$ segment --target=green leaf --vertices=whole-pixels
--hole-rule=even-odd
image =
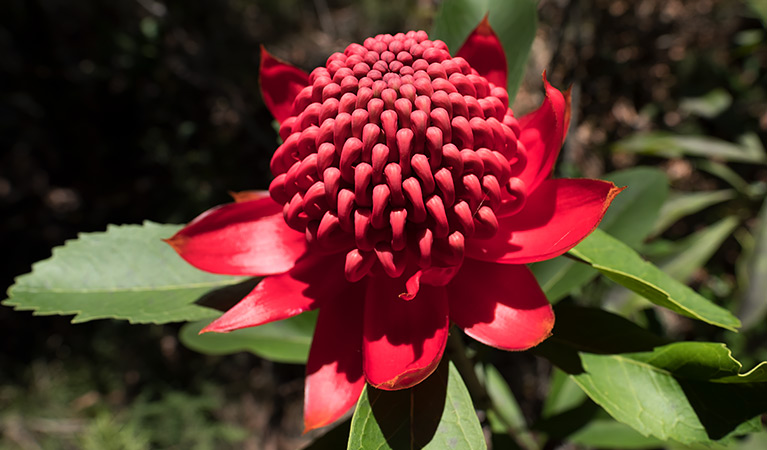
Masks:
[[[489,22],[503,46],[507,61],[508,73],[507,87],[510,103],[513,102],[524,75],[525,68],[537,27],[537,3],[533,0],[445,0],[436,15],[431,37],[443,40],[454,55],[458,52],[465,41],[487,13]]]
[[[556,366],[569,374],[578,374],[583,372],[578,352],[584,351],[589,353],[608,354],[649,351],[668,342],[625,318],[601,309],[562,304],[557,304],[554,309],[556,320],[552,336],[530,350],[534,354],[547,358]]]
[[[493,405],[487,412],[492,431],[496,433],[506,433],[521,443],[520,447],[528,449],[538,448],[537,442],[530,432],[521,409],[510,388],[500,373],[494,366],[487,364],[485,368],[485,387]]]
[[[605,175],[603,179],[614,182],[618,186],[628,186],[625,190],[614,199],[601,222],[599,227],[634,248],[638,248],[644,239],[651,231],[656,218],[668,194],[668,180],[664,173],[657,169],[646,167],[639,167]],[[550,302],[558,301],[595,278],[599,273],[586,265],[580,264],[568,258],[556,258],[530,265],[532,270]]]
[[[631,426],[644,435],[666,440],[671,439],[687,444],[717,440],[739,434],[759,430],[758,415],[767,411],[767,385],[764,381],[763,364],[748,374],[739,374],[740,364],[732,358],[724,345],[709,343],[677,343],[658,348],[651,352],[619,355],[601,355],[581,353],[581,360],[585,373],[574,375],[574,379],[589,396],[617,420]]]
[[[429,378],[412,388],[398,391],[384,391],[367,386],[360,397],[353,417],[348,445],[349,450],[387,449],[486,449],[485,440],[469,394],[455,366],[445,358],[435,372]]]
[[[767,0],[747,0],[747,3],[760,19],[764,27],[767,28]]]
[[[710,91],[704,95],[699,97],[685,98],[681,99],[680,104],[680,110],[706,118],[711,119],[716,117],[729,107],[732,103],[732,96],[725,90],[721,88],[717,88]]]
[[[585,426],[574,433],[567,437],[567,441],[579,445],[593,448],[616,449],[636,449],[659,448],[664,446],[664,441],[653,437],[644,436],[629,426],[611,419],[601,419],[591,421]]]
[[[651,235],[655,236],[660,234],[670,226],[682,218],[724,201],[730,200],[736,197],[736,192],[730,189],[714,191],[686,193],[677,191],[670,194],[668,200],[664,203],[659,215],[652,229]]]
[[[542,418],[548,418],[574,408],[583,402],[586,397],[584,392],[577,386],[567,374],[558,368],[554,367],[549,383],[548,395],[545,400],[541,414]]]
[[[600,177],[619,186],[627,186],[624,190],[613,200],[598,227],[636,250],[649,234],[662,207],[668,196],[669,189],[667,176],[658,169],[647,167],[639,167],[631,169],[615,172]]]
[[[32,273],[18,277],[8,292],[9,298],[2,303],[18,310],[31,310],[40,315],[75,314],[74,323],[103,318],[123,319],[135,323],[163,323],[196,320],[215,317],[216,310],[194,304],[196,300],[213,289],[233,285],[244,278],[210,274],[194,268],[181,259],[162,239],[172,236],[181,226],[147,222],[142,225],[109,226],[106,232],[84,233],[54,250],[51,258],[35,264]]]
[[[253,353],[263,358],[278,362],[304,364],[307,360],[317,316],[315,310],[291,318],[225,333],[210,332],[202,334],[198,334],[211,320],[207,320],[186,324],[182,327],[179,333],[179,339],[187,347],[200,353],[221,355],[245,351]]]
[[[737,217],[730,216],[702,229],[683,239],[675,245],[675,255],[657,264],[661,270],[676,280],[685,282],[700,268],[707,262],[738,226],[740,222]]]
[[[761,145],[748,135],[741,138],[740,143],[736,144],[706,136],[686,136],[670,134],[662,132],[654,132],[643,134],[638,134],[616,142],[613,146],[613,151],[620,152],[646,154],[670,158],[676,158],[687,156],[716,158],[721,160],[763,164],[767,163],[767,155]]]
[[[731,352],[723,343],[697,342],[680,342],[659,347],[650,352],[642,352],[624,355],[637,361],[644,362],[673,373],[676,377],[694,380],[701,380],[714,381],[718,383],[765,383],[767,388],[767,362],[763,362],[747,372],[742,372],[742,364],[732,356]]]
[[[570,254],[597,269],[610,279],[639,294],[654,303],[686,316],[733,331],[740,326],[740,321],[725,309],[716,305],[698,294],[687,286],[680,283],[650,263],[645,261],[629,247],[607,234],[597,229],[581,243],[569,252]]]
[[[762,205],[755,231],[755,241],[753,251],[751,251],[745,265],[745,271],[748,283],[740,303],[738,315],[742,319],[744,328],[749,328],[763,322],[767,312],[767,303],[764,298],[767,291],[767,200]]]

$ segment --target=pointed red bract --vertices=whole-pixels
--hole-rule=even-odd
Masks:
[[[417,296],[409,301],[399,298],[401,284],[386,277],[372,277],[369,281],[365,299],[363,345],[363,368],[367,381],[375,387],[387,390],[404,389],[415,385],[427,377],[436,369],[445,348],[449,325],[447,296],[444,287],[421,286]]]
[[[337,256],[331,257],[309,253],[297,261],[293,269],[286,273],[265,278],[242,300],[200,332],[225,332],[288,318],[320,306],[329,299],[335,298],[344,289],[346,282],[343,273],[342,259]]]
[[[305,235],[289,228],[285,223],[282,213],[282,207],[268,197],[255,200],[223,205],[210,209],[196,218],[171,238],[166,240],[187,262],[201,270],[219,274],[261,276],[283,273],[292,268],[298,258],[304,253],[306,246]]]
[[[239,203],[266,198],[269,198],[270,196],[269,192],[265,190],[249,190],[247,191],[230,191],[229,194],[233,199],[237,203]]]
[[[451,319],[471,337],[490,346],[506,350],[525,350],[538,344],[550,335],[554,324],[554,316],[552,308],[529,269],[523,265],[508,265],[466,260],[448,289]]]
[[[550,259],[563,254],[582,240],[597,227],[612,200],[622,189],[609,182],[587,179],[551,179],[543,182],[539,187],[527,200],[525,207],[515,215],[499,219],[499,230],[493,237],[485,240],[471,239],[466,247],[466,256],[480,260],[508,264],[523,264]]]
[[[261,90],[264,102],[276,120],[280,123],[291,116],[292,105],[294,100],[300,91],[309,84],[309,76],[305,72],[298,68],[282,61],[272,56],[261,45],[260,78]]]
[[[520,118],[519,120],[521,131],[519,141],[526,149],[527,164],[519,177],[526,183],[528,192],[533,191],[544,180],[550,177],[557,157],[564,141],[569,123],[570,111],[569,89],[566,97],[557,89],[551,86],[546,79],[544,71],[543,78],[545,89],[545,99],[542,105],[535,111]]]
[[[501,43],[490,25],[486,16],[480,23],[467,39],[456,55],[463,58],[481,75],[496,86],[506,89],[508,70],[506,56]]]
[[[304,403],[304,420],[305,432],[330,424],[339,418],[355,404],[365,384],[362,369],[362,355],[361,351],[362,339],[362,313],[365,283],[349,284],[341,294],[324,304],[320,311],[307,364]]]

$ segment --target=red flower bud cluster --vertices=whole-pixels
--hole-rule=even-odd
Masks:
[[[496,212],[501,207],[503,188],[513,201],[503,202],[506,214],[525,205],[525,183],[518,177],[526,163],[524,148],[518,144],[519,125],[508,107],[507,89],[492,84],[470,67],[463,57],[451,57],[443,41],[429,41],[424,31],[367,38],[363,45],[353,44],[329,57],[326,67],[318,67],[309,76],[309,84],[300,91],[292,104],[292,116],[281,123],[280,134],[285,142],[277,149],[270,165],[275,177],[270,187],[271,198],[284,205],[284,218],[291,228],[306,233],[308,242],[333,253],[346,248],[346,278],[357,282],[372,270],[396,278],[402,275],[410,260],[420,268],[457,266],[462,262],[466,238],[490,238],[499,230]]]

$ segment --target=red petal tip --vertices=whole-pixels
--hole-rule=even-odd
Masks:
[[[257,191],[254,190],[250,191],[237,191],[239,192],[231,191],[227,192],[233,199],[237,203],[248,202],[246,201],[256,200],[270,196],[268,191]]]
[[[259,78],[262,96],[267,107],[278,122],[282,122],[291,116],[293,101],[301,90],[309,84],[309,75],[300,69],[274,57],[261,45],[261,53],[259,73]]]
[[[398,390],[410,388],[418,384],[427,378],[436,370],[442,358],[437,358],[432,364],[426,367],[407,371],[387,381],[377,384],[372,383],[368,380],[369,384],[378,389],[385,390]]]
[[[455,55],[465,59],[478,73],[496,86],[506,88],[508,71],[506,55],[502,45],[496,34],[489,23],[487,14],[472,32],[459,50]]]

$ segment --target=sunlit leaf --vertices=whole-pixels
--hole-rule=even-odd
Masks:
[[[34,265],[32,273],[20,276],[8,292],[9,298],[2,303],[18,310],[30,310],[40,315],[62,315],[75,314],[73,323],[105,318],[125,319],[133,323],[163,323],[196,320],[215,317],[218,311],[195,304],[196,300],[211,290],[236,284],[244,278],[210,274],[196,269],[185,262],[161,239],[171,237],[181,226],[147,222],[143,225],[109,226],[106,232],[84,233],[54,250],[51,258]]]
[[[287,319],[225,333],[208,332],[203,334],[198,334],[211,320],[205,320],[187,324],[182,327],[179,333],[179,339],[186,347],[201,353],[222,355],[245,351],[253,353],[263,358],[277,362],[306,364],[316,321],[316,312],[312,311]]]
[[[745,374],[740,372],[740,363],[733,359],[724,344],[689,342],[661,346],[651,352],[605,355],[580,353],[584,373],[574,375],[575,380],[591,398],[611,414],[616,420],[628,424],[644,435],[666,440],[672,439],[682,443],[707,442],[760,429],[758,416],[767,411],[767,378],[764,369],[767,362]]]
[[[444,358],[438,369],[424,381],[410,389],[394,391],[384,391],[367,386],[360,397],[352,421],[348,450],[387,449],[486,449],[486,443],[470,396],[457,369]]]
[[[618,240],[599,230],[595,230],[592,234],[572,250],[570,254],[594,267],[610,279],[639,294],[654,303],[686,316],[734,331],[741,322],[728,311],[701,296],[685,285],[677,281],[654,265],[645,261],[633,250]]]

